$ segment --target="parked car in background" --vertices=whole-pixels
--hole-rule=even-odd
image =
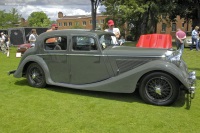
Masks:
[[[38,36],[35,47],[28,49],[24,54],[17,69],[9,72],[9,74],[14,74],[14,77],[18,78],[22,77],[26,77],[30,86],[42,88],[46,86],[46,84],[60,86],[70,88],[85,90],[99,91],[119,93],[132,93],[138,89],[141,97],[146,103],[157,105],[169,105],[175,102],[179,95],[180,90],[184,90],[188,93],[193,94],[195,90],[195,85],[196,75],[194,71],[189,72],[186,64],[182,59],[179,51],[161,48],[140,48],[128,46],[117,46],[113,43],[116,39],[114,34],[112,33],[102,31],[80,30],[71,30],[59,30],[43,33]],[[46,41],[51,38],[55,38],[55,42]]]
[[[29,43],[25,43],[27,44],[22,44],[18,46],[17,47],[17,52],[20,52],[21,54],[25,54],[24,53],[27,49],[31,48],[31,44]]]

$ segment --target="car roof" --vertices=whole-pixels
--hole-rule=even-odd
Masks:
[[[60,35],[76,34],[84,34],[91,35],[95,36],[93,35],[108,34],[113,34],[108,32],[98,30],[94,30],[84,29],[64,29],[62,30],[55,30],[48,32],[46,32],[39,35],[42,36],[46,36],[57,35],[55,34]]]

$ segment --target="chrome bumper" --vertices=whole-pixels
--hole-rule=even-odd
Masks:
[[[189,91],[190,95],[191,93],[191,98],[194,98],[196,86],[196,72],[194,71],[190,72],[189,71],[189,75],[188,78],[190,86]]]

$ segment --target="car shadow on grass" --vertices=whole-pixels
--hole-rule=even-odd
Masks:
[[[82,90],[70,88],[61,87],[50,85],[48,85],[45,89],[58,92],[63,93],[68,93],[78,95],[82,95],[91,97],[107,99],[112,100],[127,102],[131,102],[129,103],[135,102],[144,103],[142,99],[140,97],[138,91],[137,91],[133,93],[118,93],[104,92],[98,91]]]
[[[91,97],[107,99],[112,100],[127,102],[131,103],[135,102],[143,104],[146,104],[141,98],[139,94],[139,92],[137,89],[135,92],[131,93],[118,93],[104,92],[96,91],[82,90],[70,88],[64,87],[55,86],[51,85],[47,85],[45,88],[41,88],[41,89],[45,89],[51,91],[53,91],[61,93],[67,93],[75,95],[87,96]],[[169,106],[167,107],[181,107],[186,106],[186,110],[187,108],[189,110],[191,106],[191,99],[188,94],[185,93],[185,91],[181,91],[180,95],[176,102]],[[27,80],[25,79],[21,80],[19,80],[15,82],[15,85],[22,86],[29,86]],[[32,88],[31,86],[30,88]],[[38,89],[40,89],[39,87]]]

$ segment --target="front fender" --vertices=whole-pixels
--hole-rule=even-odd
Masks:
[[[39,64],[42,68],[45,74],[46,81],[49,81],[50,79],[49,69],[48,68],[44,60],[40,57],[36,55],[32,55],[28,56],[20,62],[20,63],[17,69],[14,74],[14,77],[19,78],[23,76],[23,71],[25,68],[26,64],[31,63],[29,62],[34,62]]]
[[[189,88],[188,79],[187,74],[188,76],[188,72],[185,70],[181,69],[174,64],[170,62],[159,60],[155,60],[157,61],[152,61],[143,65],[144,66],[140,66],[140,74],[138,75],[141,79],[140,75],[141,76],[149,72],[156,71],[162,71],[170,74],[177,78],[186,88]]]

